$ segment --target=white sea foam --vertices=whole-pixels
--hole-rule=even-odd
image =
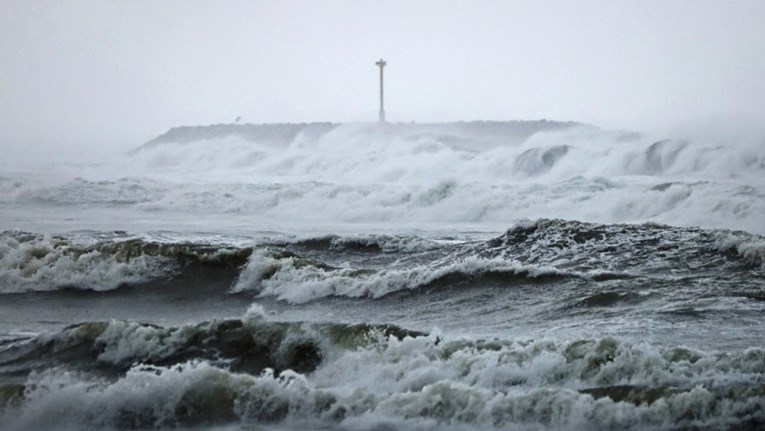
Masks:
[[[354,124],[338,126],[324,133],[297,133],[291,141],[253,140],[240,136],[220,137],[196,140],[158,143],[121,160],[111,160],[99,165],[73,166],[61,164],[58,171],[35,176],[7,173],[0,180],[0,201],[22,212],[29,205],[30,216],[42,205],[75,205],[90,208],[120,207],[120,213],[159,219],[166,213],[171,218],[217,216],[218,230],[240,222],[239,216],[268,229],[292,224],[296,226],[366,224],[404,225],[444,223],[454,225],[478,224],[502,228],[520,218],[559,218],[606,223],[651,221],[676,225],[739,229],[765,234],[762,215],[765,211],[765,146],[729,142],[710,144],[672,140],[662,141],[585,126],[538,132],[521,138],[500,133],[482,134],[467,125],[422,126],[395,125],[379,128],[374,125]]]
[[[717,234],[717,242],[718,248],[722,251],[734,249],[739,256],[752,263],[756,264],[765,265],[765,239],[760,236],[755,236],[744,233],[721,232]]]
[[[304,303],[318,298],[330,296],[339,296],[356,298],[367,297],[377,298],[394,292],[410,290],[425,286],[450,275],[461,274],[466,277],[477,277],[490,273],[514,274],[519,276],[532,278],[554,275],[573,275],[548,266],[523,265],[515,261],[502,258],[485,259],[474,256],[470,256],[457,260],[447,259],[442,262],[433,262],[404,269],[394,269],[368,270],[356,268],[338,268],[328,267],[322,264],[295,257],[276,256],[268,250],[260,249],[253,252],[246,267],[240,272],[238,280],[232,288],[233,292],[253,291],[262,296],[271,296],[294,303]]]
[[[316,371],[305,376],[288,370],[277,376],[270,368],[257,376],[229,372],[198,360],[169,367],[136,366],[115,381],[54,369],[31,375],[23,404],[0,411],[6,429],[62,429],[79,425],[90,428],[125,427],[151,428],[226,421],[248,424],[277,423],[300,428],[380,429],[383,425],[400,429],[588,429],[659,429],[669,426],[717,429],[740,425],[748,420],[764,421],[765,401],[761,391],[764,353],[760,350],[712,354],[680,348],[663,348],[609,339],[566,342],[547,340],[529,341],[446,339],[436,333],[427,336],[398,338],[391,337],[369,347],[332,353]],[[625,387],[635,398],[617,399]],[[598,395],[593,389],[602,388],[607,395]]]
[[[175,352],[180,347],[187,342],[188,334],[183,331],[166,331],[156,327],[144,325],[136,322],[124,321],[111,321],[105,329],[95,340],[101,351],[97,360],[112,363],[129,363],[137,358],[141,361],[157,361]]]
[[[228,373],[203,363],[191,363],[184,366],[168,368],[138,367],[131,370],[122,378],[114,383],[85,376],[81,374],[51,370],[31,375],[30,381],[34,389],[27,396],[23,410],[10,412],[4,419],[4,424],[11,430],[46,429],[75,429],[84,425],[90,428],[112,429],[113,427],[152,428],[172,425],[178,422],[176,407],[190,398],[215,397],[218,391],[223,398],[228,391],[236,391],[242,382],[248,387],[252,384],[252,377]],[[190,408],[195,404],[191,401]]]
[[[94,249],[74,247],[69,241],[45,235],[19,234],[6,234],[0,235],[0,293],[16,293],[32,291],[48,291],[66,287],[101,291],[115,289],[124,284],[133,284],[147,281],[169,275],[175,271],[174,263],[165,257],[140,255],[128,260],[119,259],[114,255]]]

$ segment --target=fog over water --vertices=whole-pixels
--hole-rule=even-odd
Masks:
[[[328,121],[349,122],[375,120],[377,107],[376,58],[386,58],[387,110],[389,121],[424,121],[546,119],[586,122],[607,128],[656,133],[676,138],[761,140],[765,115],[765,57],[760,54],[765,37],[765,5],[758,1],[571,1],[485,1],[469,2],[416,1],[300,2],[229,1],[212,3],[199,1],[127,2],[10,0],[0,3],[0,92],[0,142],[5,153],[64,146],[99,151],[106,147],[128,148],[150,139],[172,126],[233,122],[238,116],[250,123]]]

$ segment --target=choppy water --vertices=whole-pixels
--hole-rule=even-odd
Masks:
[[[446,125],[224,127],[176,131],[132,154],[86,164],[77,160],[46,160],[3,166],[0,184],[0,418],[4,429],[461,429],[759,429],[765,425],[765,205],[764,146],[663,141],[560,123],[458,123]]]

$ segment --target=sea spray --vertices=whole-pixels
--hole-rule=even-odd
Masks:
[[[217,221],[216,229],[241,234],[241,218],[269,229],[287,224],[305,227],[364,223],[384,227],[427,226],[442,222],[454,228],[477,224],[499,229],[520,218],[562,218],[604,223],[651,221],[676,225],[739,229],[762,234],[765,156],[760,146],[736,142],[710,143],[648,137],[630,133],[606,131],[591,126],[546,122],[477,123],[417,124],[390,124],[383,128],[367,124],[335,125],[314,130],[309,124],[269,128],[265,126],[244,127],[192,128],[153,142],[121,160],[110,160],[76,169],[64,163],[48,175],[9,173],[0,178],[0,201],[28,220],[40,204],[75,209],[79,217],[101,214],[129,214],[136,219],[170,220],[191,223],[201,216]]]
[[[4,423],[14,430],[32,426],[57,427],[77,426],[158,428],[232,423],[249,424],[278,423],[335,429],[352,428],[371,429],[388,423],[406,429],[474,428],[501,429],[506,427],[588,429],[596,428],[653,429],[669,425],[688,427],[720,428],[755,427],[764,422],[765,353],[758,349],[726,352],[708,352],[681,347],[661,347],[611,338],[575,340],[451,337],[437,330],[430,334],[408,332],[400,328],[341,325],[285,324],[264,319],[259,308],[246,325],[254,340],[266,340],[262,336],[277,328],[287,341],[290,333],[314,334],[307,339],[325,349],[319,367],[303,370],[266,368],[252,372],[231,370],[231,363],[211,357],[179,358],[177,363],[150,366],[143,346],[134,351],[134,363],[110,378],[84,370],[69,371],[72,362],[29,374],[23,400],[7,404],[2,411]],[[185,328],[154,328],[169,331],[213,331],[222,321]]]

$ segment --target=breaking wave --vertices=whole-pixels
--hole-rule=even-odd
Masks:
[[[111,238],[103,240],[91,237],[76,238],[11,231],[0,234],[0,293],[20,293],[32,291],[49,291],[63,289],[77,289],[101,291],[112,290],[124,285],[133,285],[173,276],[189,265],[221,266],[235,268],[244,263],[251,250],[204,244],[162,243],[133,238]]]
[[[456,287],[468,284],[479,285],[494,281],[510,284],[515,281],[559,279],[577,275],[563,272],[551,267],[526,266],[514,261],[502,259],[484,259],[469,257],[453,262],[433,262],[410,268],[398,269],[335,268],[322,263],[296,257],[259,252],[252,255],[248,264],[243,270],[233,288],[233,292],[254,291],[262,296],[272,296],[294,303],[302,303],[328,296],[337,296],[357,298],[364,297],[378,298],[396,292],[419,289],[428,287],[439,288]]]
[[[764,237],[747,233],[723,230],[708,230],[696,228],[680,228],[652,223],[640,224],[618,224],[608,225],[555,219],[523,220],[503,235],[487,242],[495,251],[504,255],[510,255],[525,262],[549,264],[565,262],[578,268],[629,270],[638,269],[649,264],[654,271],[661,268],[672,269],[714,270],[742,265],[760,266],[763,262]]]
[[[234,280],[231,293],[249,292],[295,303],[302,303],[325,297],[378,298],[394,293],[493,285],[508,286],[580,279],[598,282],[634,278],[651,278],[658,270],[677,276],[720,276],[723,270],[729,282],[735,282],[738,275],[762,270],[765,253],[765,238],[743,232],[672,227],[653,224],[631,225],[608,225],[551,219],[520,222],[500,236],[490,239],[438,240],[409,235],[327,235],[253,240],[249,245],[206,242],[178,242],[173,240],[132,236],[124,233],[55,236],[12,231],[0,233],[0,294],[71,289],[103,291],[175,278],[189,271],[211,269]]]
[[[42,367],[61,366],[71,370],[81,370],[105,376],[116,376],[126,372],[136,364],[168,366],[192,360],[204,360],[221,367],[238,372],[257,374],[268,368],[280,372],[287,369],[300,372],[313,372],[331,351],[342,348],[346,349],[368,344],[376,339],[391,336],[400,337],[422,334],[388,325],[268,322],[259,306],[254,305],[243,319],[216,320],[187,326],[166,328],[155,325],[126,321],[90,322],[73,325],[57,333],[40,335],[22,342],[18,340],[0,350],[0,375],[29,375]]]
[[[217,126],[176,129],[125,157],[95,166],[63,166],[53,179],[39,173],[0,177],[0,202],[24,206],[42,205],[113,208],[144,214],[219,215],[220,229],[238,215],[270,227],[288,222],[298,225],[365,223],[392,225],[445,223],[450,224],[480,223],[497,227],[521,218],[565,218],[603,223],[650,222],[744,230],[764,234],[761,214],[765,213],[765,154],[762,146],[729,143],[709,144],[676,140],[655,140],[635,134],[607,131],[579,124],[546,122],[468,123],[428,124],[265,125]]]
[[[135,429],[230,424],[281,424],[302,428],[343,429],[458,429],[471,428],[494,429],[757,429],[765,424],[765,352],[755,347],[744,351],[707,352],[680,347],[660,347],[611,338],[573,340],[569,341],[451,338],[438,333],[424,334],[389,326],[284,323],[267,321],[258,309],[242,320],[213,321],[185,327],[165,328],[118,321],[77,325],[55,334],[30,339],[0,353],[0,372],[15,372],[21,382],[0,387],[0,418],[9,430],[74,427]],[[95,368],[84,368],[83,355]]]

